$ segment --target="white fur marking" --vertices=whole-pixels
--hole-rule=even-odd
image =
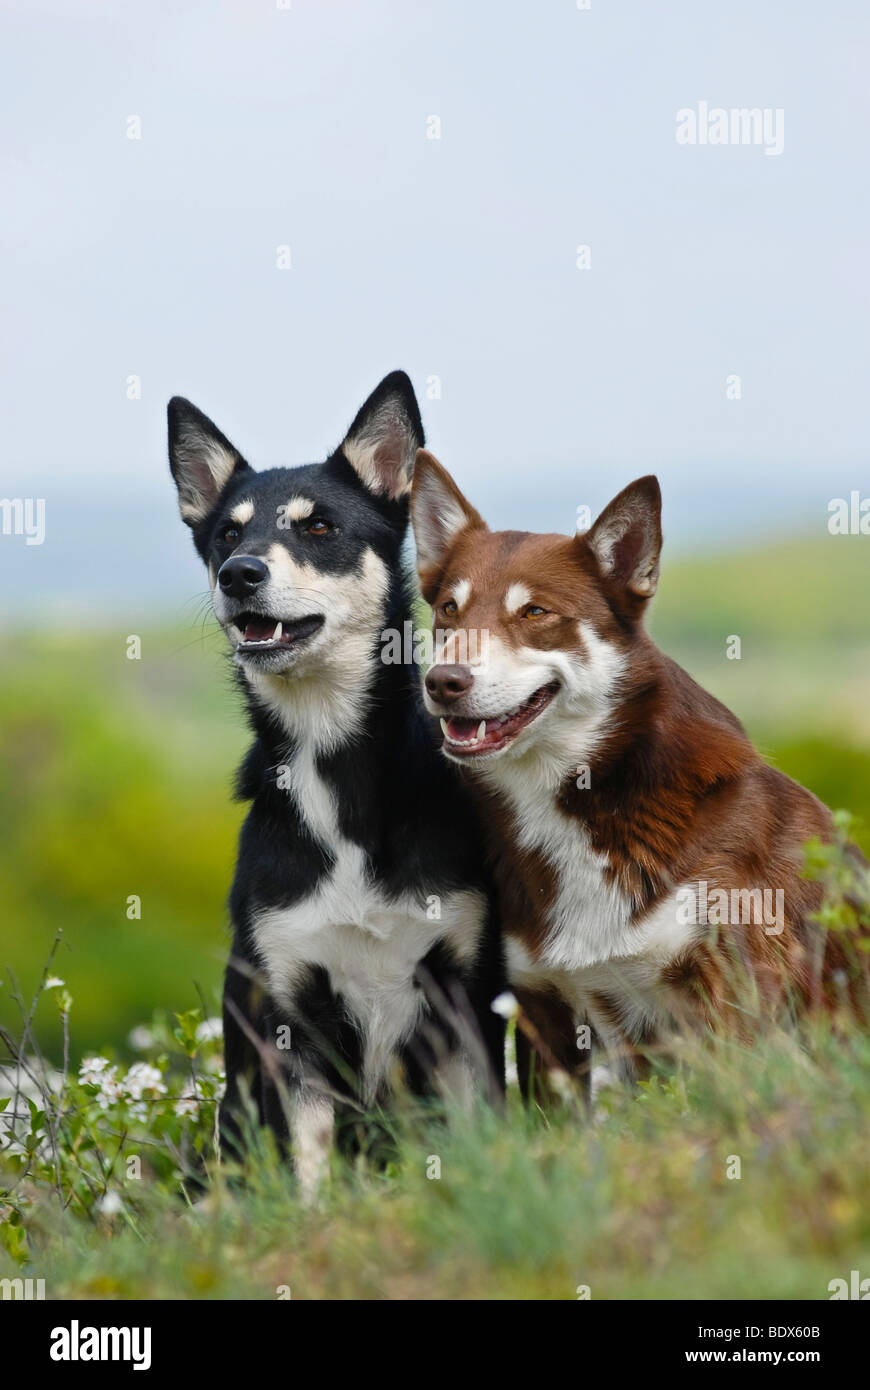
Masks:
[[[507,589],[504,599],[505,610],[512,616],[532,602],[532,595],[525,585],[518,583],[514,583]]]
[[[290,1114],[291,1136],[296,1171],[304,1205],[311,1205],[315,1200],[328,1167],[334,1126],[334,1105],[328,1097],[312,1091],[290,1093]]]
[[[291,520],[298,521],[303,520],[311,516],[314,510],[315,504],[312,500],[304,497],[295,497],[288,502],[285,511],[285,516]]]
[[[266,910],[254,919],[254,939],[274,996],[292,1011],[294,985],[309,965],[320,965],[328,971],[333,990],[341,995],[360,1024],[365,1043],[363,1062],[363,1099],[371,1104],[388,1073],[395,1050],[410,1038],[421,1017],[424,995],[412,982],[416,966],[439,939],[448,939],[464,963],[473,960],[485,905],[482,896],[475,890],[462,890],[442,897],[440,921],[427,918],[426,901],[406,894],[392,901],[370,880],[361,848],[342,839],[336,828],[330,845],[337,858],[333,870],[313,894],[291,908]],[[320,820],[318,834],[327,828]]]
[[[467,603],[471,593],[471,585],[468,579],[463,579],[456,582],[453,587],[453,599],[459,610],[463,609]]]
[[[442,895],[440,919],[429,919],[426,899],[406,893],[392,900],[371,879],[362,848],[342,836],[333,795],[317,771],[316,756],[321,731],[314,726],[305,731],[291,762],[289,792],[310,829],[333,856],[336,864],[314,892],[290,908],[267,910],[254,917],[253,937],[275,997],[292,1010],[294,985],[309,965],[321,965],[328,971],[332,988],[341,994],[360,1023],[365,1041],[363,1064],[364,1101],[371,1103],[387,1076],[396,1049],[412,1035],[423,1009],[423,992],[412,982],[416,966],[439,939],[448,939],[461,963],[470,963],[476,952],[486,902],[477,890],[468,889]]]

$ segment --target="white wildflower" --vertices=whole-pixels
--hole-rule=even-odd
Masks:
[[[516,998],[510,991],[505,991],[497,996],[491,1003],[491,1010],[503,1018],[509,1020],[515,1018],[519,1011],[519,1006]]]
[[[106,1109],[123,1097],[123,1084],[117,1075],[117,1067],[110,1064],[106,1058],[92,1057],[83,1060],[79,1073],[79,1078],[82,1084],[99,1087],[95,1100],[101,1109]]]
[[[110,1066],[108,1059],[101,1057],[91,1057],[83,1059],[79,1071],[79,1079],[82,1084],[99,1086],[103,1075]]]
[[[139,1025],[130,1032],[127,1039],[129,1046],[138,1051],[146,1051],[154,1046],[156,1040],[153,1034],[149,1028],[143,1025]]]
[[[175,1113],[179,1118],[190,1117],[197,1117],[199,1112],[199,1100],[201,1092],[196,1082],[187,1082],[180,1096],[175,1104]]]
[[[124,1088],[131,1099],[140,1102],[147,1091],[155,1095],[166,1094],[166,1087],[163,1082],[162,1075],[158,1068],[146,1062],[137,1062],[130,1067],[123,1082]]]
[[[96,1098],[98,1106],[104,1110],[115,1104],[123,1098],[123,1084],[116,1074],[116,1069],[112,1068],[103,1075],[99,1093]]]
[[[547,1079],[553,1091],[563,1100],[569,1100],[576,1095],[575,1089],[567,1072],[561,1068],[556,1067],[548,1069]]]
[[[222,1020],[217,1017],[212,1017],[202,1022],[197,1026],[196,1033],[196,1040],[199,1042],[207,1042],[221,1039],[223,1031],[222,1026]]]
[[[109,1216],[113,1216],[119,1213],[123,1208],[123,1204],[119,1195],[116,1191],[108,1191],[104,1195],[96,1204],[99,1211],[104,1215]]]
[[[65,980],[53,975],[46,978],[44,987],[46,990],[50,989],[61,988],[65,986]]]

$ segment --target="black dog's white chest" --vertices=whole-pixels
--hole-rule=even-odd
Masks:
[[[423,893],[411,890],[393,896],[373,877],[365,851],[339,833],[332,797],[304,750],[298,752],[290,773],[297,794],[304,790],[303,817],[333,860],[331,869],[319,879],[315,890],[288,907],[259,907],[251,921],[254,948],[267,976],[271,995],[293,1016],[295,995],[317,966],[327,973],[332,993],[341,998],[362,1039],[362,1087],[365,1099],[373,1099],[389,1070],[391,1058],[414,1034],[425,1008],[423,992],[415,985],[415,969],[434,947],[443,942],[459,968],[470,966],[477,952],[486,911],[486,897],[476,889]]]

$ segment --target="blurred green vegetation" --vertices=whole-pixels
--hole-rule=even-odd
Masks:
[[[198,1002],[197,985],[213,1007],[227,946],[225,902],[232,874],[236,834],[245,809],[231,800],[232,773],[245,744],[244,722],[218,632],[142,631],[140,660],[127,659],[127,633],[17,635],[9,644],[0,687],[0,718],[4,731],[0,756],[0,801],[5,829],[0,846],[0,899],[3,903],[0,1020],[15,1025],[6,966],[11,963],[27,999],[33,992],[58,927],[65,933],[54,966],[76,998],[76,1055],[107,1042],[123,1043],[129,1029],[159,1006],[178,1010]],[[60,1041],[56,1016],[42,1005],[37,1016],[37,1034],[56,1058]],[[127,918],[129,896],[141,898],[141,918]]]
[[[870,852],[870,550],[864,537],[795,538],[744,552],[665,562],[660,588],[651,612],[650,630],[658,644],[740,717],[752,738],[769,761],[806,786],[832,808],[847,807],[861,822],[855,834],[865,852]],[[728,659],[729,640],[740,638],[740,659]]]
[[[241,708],[219,631],[193,626],[140,630],[142,659],[127,659],[127,631],[7,633],[0,687],[0,806],[4,830],[0,842],[0,978],[0,1022],[17,1026],[6,965],[11,965],[27,998],[33,993],[58,926],[65,936],[54,966],[75,996],[75,1056],[108,1042],[122,1047],[128,1030],[160,1008],[178,1010],[198,1004],[198,988],[213,1008],[227,946],[225,905],[243,808],[231,801],[232,774],[247,740]],[[864,848],[870,850],[870,554],[865,537],[822,538],[722,556],[667,562],[651,625],[655,638],[700,681],[734,709],[770,760],[835,806],[846,806],[865,821]],[[56,1057],[61,1043],[54,1011],[41,1005],[36,1019],[40,1040]],[[141,897],[141,920],[127,919],[127,898]],[[741,638],[741,660],[726,658],[727,639]]]

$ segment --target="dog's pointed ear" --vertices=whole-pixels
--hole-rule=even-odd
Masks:
[[[488,527],[479,514],[463,495],[449,473],[428,451],[421,449],[417,455],[411,497],[410,509],[417,554],[417,566],[422,592],[428,599],[442,571],[449,552],[462,532],[468,529],[486,531]]]
[[[404,371],[394,371],[384,378],[360,409],[341,445],[341,451],[364,485],[375,494],[391,499],[406,497],[410,490],[416,454],[425,441],[420,412],[411,381]]]
[[[656,591],[662,542],[661,517],[661,492],[656,476],[648,475],[630,484],[607,506],[588,531],[577,538],[591,549],[603,575],[619,588],[638,598],[649,599]]]
[[[168,406],[168,432],[170,468],[177,486],[180,511],[183,520],[193,528],[211,511],[232,476],[250,468],[242,456],[206,415],[183,397],[173,397]]]

